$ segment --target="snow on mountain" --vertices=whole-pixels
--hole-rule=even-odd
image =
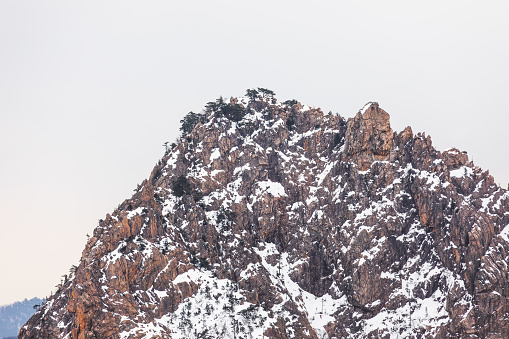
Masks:
[[[399,133],[392,130],[388,114],[372,101],[349,120],[291,101],[279,103],[268,89],[249,90],[246,98],[218,99],[208,104],[203,113],[186,115],[178,144],[168,150],[133,196],[100,222],[86,246],[76,272],[22,328],[20,338],[389,338],[509,337],[509,277],[507,273],[509,246],[509,194],[494,183],[493,177],[470,162],[466,153],[453,149],[440,152],[433,148],[430,137],[420,133],[414,135],[410,127]]]

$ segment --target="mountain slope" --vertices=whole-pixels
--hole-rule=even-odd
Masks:
[[[25,299],[25,300],[8,305],[0,306],[0,338],[12,336],[16,336],[20,328],[35,312],[34,306],[39,305],[44,301],[36,297],[29,300]]]
[[[269,90],[248,92],[249,97],[209,103],[203,115],[187,115],[182,140],[165,155],[134,195],[99,223],[86,247],[75,275],[40,309],[20,331],[20,338],[169,338],[262,338],[333,338],[394,337],[509,336],[508,309],[509,194],[495,184],[491,176],[469,162],[466,154],[455,149],[440,152],[434,149],[429,136],[413,133],[409,127],[397,134],[390,128],[389,115],[375,103],[368,103],[355,117],[347,120],[291,101],[280,104]]]

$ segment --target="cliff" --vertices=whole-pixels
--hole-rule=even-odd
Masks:
[[[86,246],[76,272],[20,330],[20,338],[344,338],[392,338],[396,337],[437,338],[474,336],[498,338],[509,337],[509,277],[507,267],[509,259],[509,193],[495,184],[492,177],[469,161],[466,153],[453,149],[441,152],[432,147],[431,137],[413,133],[410,127],[399,133],[392,131],[388,114],[375,103],[370,103],[348,120],[292,101],[280,103],[269,92],[248,92],[251,97],[212,101],[201,115],[188,116],[185,132],[175,147],[170,148],[135,194],[99,223]]]

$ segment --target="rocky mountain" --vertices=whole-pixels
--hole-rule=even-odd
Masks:
[[[19,338],[442,338],[466,337],[509,338],[509,226],[509,193],[495,184],[493,177],[470,162],[466,153],[453,148],[442,152],[433,148],[431,138],[421,133],[414,134],[409,126],[402,132],[392,131],[388,114],[375,103],[368,103],[353,118],[345,119],[291,100],[280,104],[269,89],[248,90],[247,97],[210,102],[202,114],[190,113],[182,122],[183,136],[171,147],[133,196],[100,221],[86,247],[75,273],[21,329]]]
[[[27,299],[8,305],[0,306],[0,338],[16,337],[21,327],[35,312],[34,306],[43,304],[43,300],[38,298],[33,298],[29,300]]]

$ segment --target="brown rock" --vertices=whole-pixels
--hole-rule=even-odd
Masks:
[[[353,118],[348,120],[345,141],[345,152],[346,160],[351,160],[363,171],[369,168],[373,161],[387,160],[392,144],[393,132],[390,126],[389,116],[386,112],[379,108],[378,103],[369,103]]]

